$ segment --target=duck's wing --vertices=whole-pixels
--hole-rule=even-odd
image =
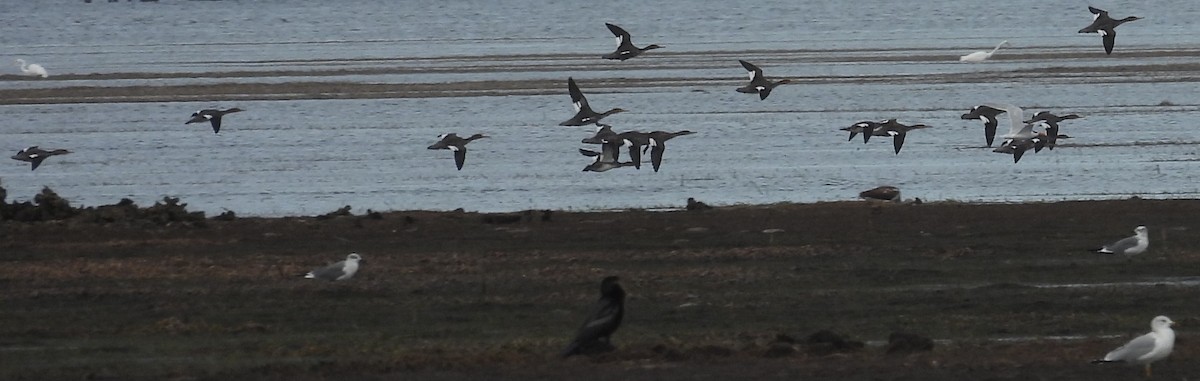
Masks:
[[[652,139],[650,144],[651,150],[651,161],[654,172],[658,172],[661,164],[663,154],[665,151],[665,145],[661,142],[657,141],[656,139]]]
[[[462,169],[465,162],[466,150],[465,146],[455,145],[450,145],[449,149],[453,152],[456,166],[458,170]]]
[[[738,60],[741,64],[748,72],[749,78],[753,83],[756,79],[763,78],[763,74],[762,70],[758,67],[748,62],[743,60]]]
[[[568,88],[576,113],[585,110],[591,111],[585,96],[579,88],[573,78],[569,77],[568,82]]]
[[[905,131],[895,131],[893,138],[893,142],[895,154],[899,153],[903,145],[906,135]]]
[[[614,25],[610,23],[605,23],[607,27],[614,36],[616,40],[617,46],[617,50],[623,50],[630,49],[633,47],[630,34],[622,28],[618,26]]]
[[[1111,54],[1112,51],[1115,44],[1115,37],[1116,35],[1115,28],[1108,28],[1100,29],[1099,32],[1101,34],[1104,48],[1107,54]]]
[[[222,118],[221,115],[217,114],[218,115],[213,115],[210,120],[209,120],[213,129],[214,133],[219,133],[219,131],[221,127],[221,122]]]

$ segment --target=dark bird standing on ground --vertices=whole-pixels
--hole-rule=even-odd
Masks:
[[[193,113],[190,119],[184,124],[188,124],[206,121],[210,122],[214,133],[219,133],[221,126],[222,117],[227,114],[244,111],[244,110],[234,107],[226,110],[210,109],[204,109]]]
[[[632,43],[630,34],[620,27],[609,23],[605,24],[615,37],[617,42],[617,47],[616,51],[602,56],[602,58],[619,60],[623,61],[635,57],[644,52],[649,50],[662,48],[662,46],[655,44],[648,45],[644,48],[638,48]]]
[[[997,115],[1007,111],[984,105],[974,106],[968,113],[962,115],[961,119],[967,120],[974,119],[979,119],[984,122],[985,136],[988,147],[992,146],[998,125]]]
[[[654,171],[658,173],[662,160],[663,154],[665,151],[665,142],[679,136],[694,134],[694,132],[686,130],[676,132],[656,131],[648,133],[649,145],[643,148],[643,152],[647,148],[651,150],[651,160]]]
[[[903,146],[907,132],[916,129],[921,129],[931,127],[923,124],[907,125],[898,123],[896,119],[890,119],[881,124],[874,130],[874,135],[879,136],[889,136],[893,138],[894,150],[897,155]]]
[[[1115,28],[1124,23],[1141,19],[1140,17],[1134,16],[1130,16],[1123,19],[1117,20],[1112,19],[1108,14],[1108,12],[1100,9],[1089,6],[1088,9],[1093,14],[1094,20],[1090,25],[1078,31],[1078,33],[1099,33],[1102,37],[1104,47],[1107,54],[1111,54],[1114,46],[1116,33]]]
[[[465,161],[466,150],[466,145],[474,140],[489,137],[481,134],[474,134],[472,137],[464,138],[459,137],[454,133],[438,135],[441,140],[427,147],[429,150],[444,149],[451,150],[454,154],[455,163],[458,170],[461,170]]]
[[[897,187],[891,186],[881,186],[866,191],[860,192],[859,197],[864,199],[868,199],[899,202],[901,199],[901,192]]]
[[[618,108],[614,108],[602,113],[597,113],[590,107],[586,98],[573,79],[574,78],[568,77],[568,88],[576,113],[572,118],[559,124],[561,126],[583,126],[591,124],[602,126],[600,120],[607,116],[625,111],[624,109]]]
[[[595,305],[593,311],[584,322],[578,331],[574,340],[560,353],[563,358],[578,354],[583,354],[593,351],[607,351],[613,348],[610,341],[610,337],[620,326],[625,310],[625,303],[626,293],[619,283],[619,276],[608,276],[601,281],[601,296]]]
[[[703,211],[712,209],[712,207],[705,203],[700,201],[698,201],[691,197],[690,196],[687,200],[686,210],[691,211]]]
[[[750,79],[750,83],[746,86],[738,88],[737,91],[743,93],[759,94],[761,100],[765,100],[774,88],[782,84],[791,83],[790,79],[785,79],[775,82],[771,82],[764,77],[763,72],[760,68],[744,60],[738,60],[748,72]]]
[[[36,170],[45,159],[51,156],[67,154],[72,153],[65,149],[57,149],[50,151],[48,151],[41,149],[37,146],[32,146],[21,150],[11,158],[15,160],[30,162],[31,164],[31,170]]]

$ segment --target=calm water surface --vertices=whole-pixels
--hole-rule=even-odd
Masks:
[[[733,7],[721,0],[650,6],[640,2],[444,1],[163,1],[152,3],[0,0],[0,19],[8,32],[0,40],[0,65],[19,57],[45,65],[53,76],[47,80],[0,79],[0,89],[312,81],[375,83],[434,83],[491,80],[579,80],[596,108],[622,107],[631,111],[610,118],[617,130],[692,130],[698,134],[671,140],[662,171],[622,169],[598,174],[579,171],[591,161],[576,152],[591,128],[555,126],[573,114],[567,94],[382,99],[68,104],[0,106],[0,149],[12,152],[29,145],[72,149],[72,155],[50,158],[37,172],[11,159],[0,165],[0,180],[12,199],[27,200],[46,185],[79,205],[101,205],[127,197],[145,205],[166,196],[179,197],[196,210],[270,216],[324,213],[349,204],[356,210],[456,209],[487,211],[672,207],[691,197],[718,204],[852,200],[858,191],[885,184],[900,186],[909,198],[995,202],[1143,197],[1193,198],[1200,194],[1196,128],[1200,119],[1195,73],[1102,72],[1107,66],[1200,63],[1200,57],[1133,53],[1200,49],[1192,21],[1200,16],[1200,2],[1186,1],[1096,3],[1119,17],[1136,15],[1147,18],[1121,27],[1115,56],[1103,57],[1098,36],[1074,33],[1092,20],[1083,1],[913,1],[761,1],[754,7]],[[984,147],[980,123],[958,119],[967,108],[985,101],[1004,101],[1039,110],[1078,113],[1086,118],[1063,123],[1067,146],[1025,156],[1019,164]],[[398,67],[416,69],[408,74],[209,78],[127,79],[55,79],[58,74],[263,72],[271,70],[347,70]],[[841,128],[860,120],[892,118],[936,127],[912,133],[898,156],[886,139],[847,142]],[[732,91],[745,79],[737,58],[760,63],[770,76],[808,79],[778,89],[765,101]],[[638,44],[660,43],[668,47],[624,63],[598,59],[614,47],[604,21],[626,26]],[[455,172],[451,152],[425,150],[443,132],[493,136],[471,144],[465,169]],[[192,111],[216,106],[248,109],[228,117],[220,136],[201,125],[182,125]],[[988,79],[978,83],[931,81],[819,81],[823,77],[975,75]],[[989,49],[1004,38],[1013,45],[996,56],[1034,54],[1043,58],[999,60],[975,65],[956,63],[958,55]],[[1091,74],[1079,77],[988,76],[991,71],[1074,67]],[[685,78],[689,85],[621,87],[597,84],[605,78]],[[1054,54],[1101,53],[1058,59]],[[934,55],[945,59],[906,59]]]

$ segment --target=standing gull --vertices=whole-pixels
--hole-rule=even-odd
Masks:
[[[339,281],[349,279],[355,275],[359,267],[359,263],[362,259],[358,253],[352,253],[347,256],[347,259],[312,271],[306,274],[304,278],[311,279],[319,279],[331,281]]]
[[[1115,28],[1124,23],[1141,19],[1140,17],[1135,16],[1131,16],[1118,20],[1114,20],[1109,16],[1107,11],[1089,6],[1088,9],[1093,15],[1094,21],[1086,27],[1078,31],[1078,33],[1099,33],[1102,37],[1105,53],[1110,55],[1114,47],[1116,34]]]
[[[190,119],[184,124],[188,124],[207,121],[210,123],[214,133],[219,133],[221,126],[222,117],[227,114],[245,111],[236,107],[224,110],[212,109],[203,109],[193,113]]]
[[[593,349],[598,350],[611,349],[610,337],[620,326],[625,311],[624,302],[627,295],[619,283],[619,276],[610,276],[603,279],[601,285],[601,297],[596,303],[593,310],[578,331],[574,339],[560,354],[564,358],[573,355],[586,353]]]
[[[1134,229],[1135,235],[1130,237],[1125,238],[1097,249],[1091,251],[1103,254],[1112,254],[1123,255],[1129,257],[1143,253],[1148,247],[1149,243],[1147,227],[1143,226],[1139,226]]]
[[[1103,359],[1093,360],[1092,363],[1099,363],[1122,362],[1131,364],[1144,365],[1145,374],[1147,378],[1152,377],[1151,365],[1155,362],[1164,359],[1170,355],[1173,350],[1175,339],[1175,333],[1171,327],[1175,323],[1166,316],[1157,316],[1151,322],[1151,332],[1133,339],[1124,345],[1106,354]]]
[[[748,85],[735,89],[739,92],[744,93],[758,94],[761,100],[765,100],[774,88],[782,84],[790,83],[790,79],[785,79],[774,82],[770,81],[765,78],[761,69],[755,65],[743,60],[738,60],[741,64],[748,72],[751,81]]]
[[[573,79],[574,78],[568,77],[568,88],[576,114],[570,119],[559,124],[561,126],[583,126],[591,124],[601,125],[600,120],[610,115],[626,111],[620,108],[614,108],[602,113],[597,113],[590,107],[586,98]]]
[[[454,133],[438,135],[439,141],[427,147],[429,150],[446,149],[451,150],[454,154],[455,163],[458,170],[462,170],[465,160],[466,150],[466,145],[474,140],[489,137],[481,134],[475,134],[467,138],[460,138]]]
[[[609,23],[605,24],[615,37],[617,44],[617,50],[603,56],[601,58],[619,60],[623,61],[637,56],[646,51],[654,49],[662,48],[662,46],[656,44],[652,44],[642,48],[638,48],[632,43],[630,34],[620,27]]]

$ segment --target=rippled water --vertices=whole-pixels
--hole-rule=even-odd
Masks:
[[[382,99],[0,105],[0,148],[12,152],[29,145],[73,149],[72,155],[51,158],[35,172],[16,160],[0,164],[0,177],[11,198],[29,199],[44,185],[83,205],[107,204],[125,196],[144,204],[167,196],[180,197],[194,209],[254,215],[317,214],[348,204],[362,210],[455,209],[502,211],[532,208],[577,209],[678,206],[689,196],[716,204],[847,200],[865,189],[884,184],[900,186],[909,198],[990,202],[1140,197],[1193,198],[1200,194],[1196,125],[1200,118],[1195,72],[1102,71],[1103,67],[1197,63],[1197,56],[1145,53],[1200,50],[1191,21],[1200,16],[1200,4],[1192,1],[1096,3],[1119,17],[1138,15],[1147,18],[1121,27],[1115,56],[1103,57],[1099,37],[1074,33],[1092,21],[1084,3],[940,1],[897,6],[887,1],[808,2],[764,1],[751,8],[718,1],[646,5],[642,2],[451,1],[433,2],[164,1],[147,3],[0,0],[0,20],[10,32],[0,39],[0,63],[19,57],[45,65],[52,74],[250,72],[229,78],[139,78],[0,79],[0,89],[312,81],[371,83],[423,83],[578,79],[595,108],[623,107],[631,111],[610,118],[617,130],[692,130],[698,133],[670,141],[662,171],[622,169],[598,174],[579,171],[590,161],[576,152],[591,129],[555,126],[573,114],[564,88],[557,94]],[[1063,122],[1068,146],[1025,156],[1020,163],[984,148],[979,123],[957,118],[968,108],[988,100],[1084,115],[1085,119]],[[860,120],[889,118],[936,127],[912,133],[898,156],[885,139],[848,142],[839,128]],[[731,91],[745,79],[737,58],[760,63],[770,76],[799,78],[799,83],[778,88],[766,101]],[[599,60],[614,47],[603,21],[629,28],[638,44],[660,43],[668,47],[624,63]],[[443,132],[485,133],[493,137],[472,143],[465,168],[456,172],[450,152],[425,150]],[[193,110],[216,106],[248,109],[228,118],[220,136],[203,126],[182,124]],[[278,77],[253,74],[273,70],[351,70],[410,68],[402,73]],[[1002,39],[1011,41],[994,62],[975,65],[956,63],[957,55],[990,48]],[[988,73],[1071,67],[1079,76],[995,76]],[[608,78],[647,79],[639,86],[603,83]],[[980,82],[937,80],[942,75],[980,76]]]

